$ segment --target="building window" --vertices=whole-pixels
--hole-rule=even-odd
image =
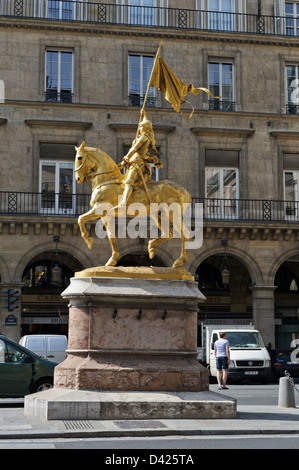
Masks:
[[[234,4],[233,6],[234,0],[209,0],[209,28],[213,30],[224,31],[232,31],[234,22],[233,20]]]
[[[129,88],[128,92],[129,94],[129,106],[142,106],[143,102],[146,92],[154,62],[154,56],[138,55],[131,54],[129,57],[129,64],[128,69],[129,80],[128,78]],[[146,102],[146,106],[150,107],[154,107],[156,103],[155,89],[151,87],[149,91],[148,97]]]
[[[238,218],[239,183],[238,156],[238,151],[228,151],[206,150],[205,182],[206,190],[206,216],[209,218]]]
[[[40,143],[40,150],[39,188],[40,198],[40,212],[48,214],[72,214],[75,210],[75,189],[74,154],[75,152],[73,144]]]
[[[298,206],[299,202],[298,187],[298,183],[299,171],[284,171],[284,188],[285,210],[285,214],[287,219],[291,219],[298,220]]]
[[[130,23],[134,25],[155,26],[155,0],[130,0],[129,4],[129,13]]]
[[[49,0],[48,3],[48,18],[52,19],[61,20],[73,20],[73,2],[69,0],[68,1],[54,0]]]
[[[285,5],[285,15],[286,35],[293,36],[298,36],[299,30],[299,3],[295,2],[286,2]]]
[[[299,83],[299,66],[292,65],[288,65],[286,68],[286,110],[287,114],[299,114],[299,89],[298,91]]]
[[[298,220],[299,198],[299,188],[298,184],[299,178],[299,154],[292,154],[284,153],[283,156],[284,180],[284,205],[285,215],[286,219]]]
[[[234,91],[234,67],[232,63],[224,62],[217,62],[211,61],[208,65],[208,87],[214,96],[220,96],[220,99],[214,98],[209,99],[209,109],[214,110],[233,111],[235,110]]]
[[[45,97],[45,101],[69,103],[73,102],[73,52],[69,51],[47,50],[46,52]]]

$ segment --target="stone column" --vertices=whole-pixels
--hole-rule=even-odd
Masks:
[[[253,321],[254,325],[259,331],[264,341],[265,345],[270,342],[273,349],[275,346],[275,299],[274,294],[276,286],[257,285],[252,287],[253,315]]]

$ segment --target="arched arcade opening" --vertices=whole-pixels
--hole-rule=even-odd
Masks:
[[[275,339],[276,349],[283,350],[292,350],[296,345],[294,340],[299,339],[299,255],[295,255],[282,263],[277,270],[275,277],[274,284],[276,287],[274,297],[275,295]]]
[[[75,272],[83,269],[82,265],[76,258],[65,252],[59,252],[44,252],[37,255],[28,263],[23,272],[22,279],[22,301],[21,324],[21,335],[32,334],[68,334],[68,301],[62,298],[61,294],[69,284],[71,276],[72,278]]]

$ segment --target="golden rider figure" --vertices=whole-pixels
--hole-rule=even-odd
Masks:
[[[153,163],[158,168],[162,168],[162,162],[155,156],[148,153],[151,147],[156,154],[159,154],[155,146],[155,140],[152,123],[147,118],[145,111],[141,110],[141,115],[143,118],[139,125],[136,137],[133,142],[131,147],[127,154],[123,158],[122,164],[128,166],[128,170],[123,182],[125,186],[121,201],[119,205],[115,208],[123,209],[126,206],[138,178],[140,176],[145,189],[147,193],[145,174],[151,174],[148,163]]]

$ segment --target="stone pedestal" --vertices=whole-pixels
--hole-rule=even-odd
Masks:
[[[69,300],[69,331],[68,356],[66,360],[56,367],[54,386],[82,390],[164,391],[202,391],[208,389],[208,371],[197,362],[197,319],[198,303],[204,301],[204,297],[198,289],[197,284],[189,278],[187,273],[181,270],[175,275],[175,270],[157,268],[153,271],[149,268],[115,268],[101,271],[103,277],[81,277],[79,272],[62,295]],[[115,276],[108,277],[109,272]]]
[[[69,335],[67,359],[55,368],[54,389],[25,397],[24,414],[50,419],[137,419],[160,418],[236,418],[236,402],[231,399],[225,399],[209,391],[209,372],[197,361],[197,320],[198,304],[205,300],[192,276],[183,269],[153,268],[94,268],[76,274],[62,296],[69,299]]]

